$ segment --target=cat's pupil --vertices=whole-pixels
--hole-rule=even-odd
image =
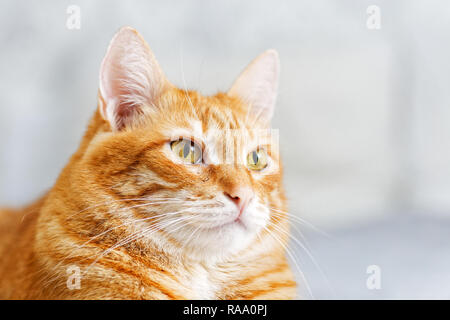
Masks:
[[[254,164],[257,164],[258,162],[258,156],[256,151],[254,151],[252,155]]]
[[[183,149],[183,153],[185,158],[188,158],[186,157],[190,154],[191,146],[190,144],[186,142]]]

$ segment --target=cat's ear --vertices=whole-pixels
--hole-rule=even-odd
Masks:
[[[99,96],[99,106],[100,112],[104,119],[108,121],[114,130],[119,130],[129,123],[142,112],[141,108],[153,106],[162,93],[169,87],[169,83],[165,77],[147,43],[136,30],[130,27],[122,27],[115,35],[111,41],[101,66],[100,73]]]
[[[279,69],[279,59],[277,51],[271,49],[266,51],[253,60],[240,75],[227,94],[238,97],[250,106],[249,112],[255,117],[269,123],[273,115],[276,99],[278,87]]]

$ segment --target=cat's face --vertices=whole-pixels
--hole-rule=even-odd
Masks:
[[[84,157],[84,163],[100,183],[98,189],[115,199],[128,199],[130,210],[118,210],[117,217],[127,221],[133,221],[130,231],[142,239],[158,243],[167,250],[181,250],[201,257],[220,256],[236,253],[258,239],[262,232],[276,224],[277,218],[272,213],[272,208],[282,208],[283,198],[281,183],[281,173],[276,132],[270,129],[269,123],[275,99],[278,71],[277,54],[270,50],[254,61],[238,79],[227,94],[221,93],[211,97],[205,97],[195,92],[177,89],[166,80],[148,47],[134,30],[127,28],[121,30],[113,39],[102,66],[100,81],[99,107],[104,119],[109,123],[111,130],[101,134],[93,140]]]

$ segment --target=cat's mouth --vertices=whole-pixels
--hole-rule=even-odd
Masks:
[[[204,229],[207,231],[217,231],[230,228],[237,227],[245,229],[247,229],[247,228],[240,218],[241,217],[238,217],[231,221],[225,222],[221,224],[214,226],[205,227]]]

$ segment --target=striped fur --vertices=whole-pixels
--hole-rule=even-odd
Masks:
[[[167,144],[174,135],[188,135],[203,142],[226,138],[217,135],[225,129],[239,129],[240,135],[251,137],[253,129],[267,126],[248,116],[248,105],[238,98],[222,93],[207,97],[193,91],[184,91],[171,86],[155,102],[156,110],[143,108],[138,119],[119,132],[97,111],[94,115],[79,148],[60,175],[53,188],[36,203],[20,211],[0,211],[0,298],[7,299],[290,299],[295,297],[296,284],[285,256],[285,246],[288,238],[289,228],[286,215],[273,212],[270,208],[287,211],[282,184],[282,168],[277,154],[272,154],[273,168],[266,172],[251,172],[240,164],[225,164],[212,160],[208,165],[190,166],[178,163],[172,159]],[[241,184],[250,185],[255,194],[255,198],[244,214],[242,227],[232,223],[221,227],[225,214],[232,207],[221,197],[225,190]],[[70,290],[67,285],[69,267],[77,266],[81,272],[80,288]],[[205,149],[209,154],[214,154],[214,142]],[[104,102],[99,96],[99,111]]]

